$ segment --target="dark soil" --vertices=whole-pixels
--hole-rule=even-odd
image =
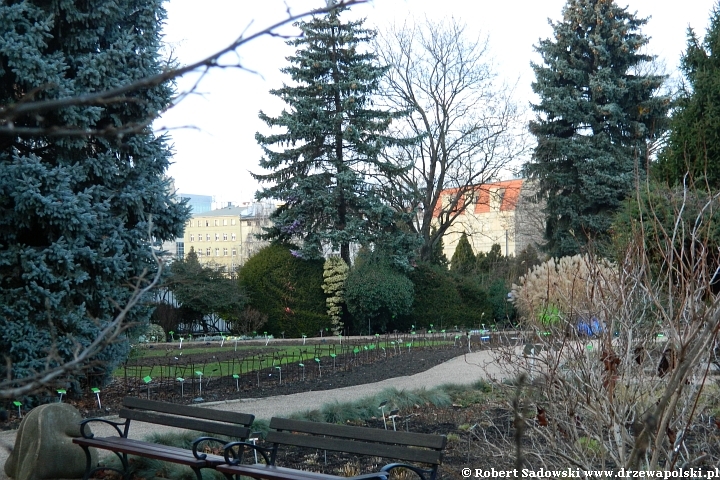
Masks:
[[[273,370],[264,369],[259,388],[255,380],[255,375],[246,376],[239,382],[240,392],[237,391],[235,380],[229,377],[221,379],[212,379],[209,383],[203,382],[202,393],[202,403],[241,398],[262,398],[272,396],[333,389],[377,382],[386,379],[417,374],[464,353],[463,349],[451,347],[415,348],[414,350],[383,358],[371,363],[362,363],[339,366],[333,371],[329,366],[323,369],[322,375],[318,376],[315,366],[308,368],[305,380],[285,379],[281,385],[275,373],[266,373]],[[116,414],[121,406],[122,400],[125,396],[147,396],[147,387],[141,384],[129,385],[120,379],[102,389],[102,410],[98,409],[97,401],[94,395],[72,396],[66,397],[63,401],[75,405],[84,417],[94,417]],[[194,385],[185,384],[183,397],[178,386],[175,384],[168,387],[153,387],[150,392],[152,399],[188,404],[196,403],[199,394]],[[20,423],[16,413],[9,412],[9,419],[3,420],[0,416],[0,430],[16,429]],[[200,355],[195,357],[196,364],[202,364],[205,359]],[[56,402],[56,396],[47,400]]]

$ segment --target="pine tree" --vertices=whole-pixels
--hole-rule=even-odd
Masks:
[[[683,183],[688,172],[687,183],[714,193],[720,189],[720,4],[714,8],[704,42],[700,41],[692,29],[688,30],[688,48],[682,59],[681,68],[685,78],[685,83],[670,123],[670,134],[667,147],[661,155],[655,170],[657,178],[672,186]]]
[[[576,254],[590,239],[602,242],[608,233],[613,213],[619,209],[622,201],[633,188],[637,170],[642,174],[647,152],[646,143],[656,135],[659,122],[665,116],[668,99],[656,94],[663,81],[663,76],[641,73],[638,68],[654,59],[638,52],[649,40],[638,31],[646,22],[616,5],[613,0],[569,0],[563,11],[563,20],[553,24],[554,38],[540,41],[536,49],[542,56],[544,65],[532,64],[537,79],[531,87],[540,97],[540,103],[532,106],[538,116],[530,124],[530,131],[538,140],[531,162],[525,165],[526,175],[538,182],[539,195],[546,200],[546,250],[552,255],[560,256]]]
[[[476,262],[476,257],[465,233],[463,233],[456,247],[456,249],[451,259],[451,271],[465,275],[470,273],[474,270]]]
[[[170,104],[172,91],[170,84],[133,92],[127,100],[117,98],[102,105],[50,108],[40,115],[16,116],[12,122],[18,133],[0,136],[0,333],[0,349],[9,363],[0,362],[0,378],[24,378],[72,358],[75,352],[92,341],[132,294],[132,284],[145,269],[151,274],[158,267],[151,254],[149,226],[152,221],[152,235],[158,242],[179,236],[188,213],[183,203],[175,203],[165,174],[171,153],[165,137],[156,137],[148,124]],[[8,107],[29,99],[37,101],[59,99],[115,88],[162,71],[159,50],[164,13],[161,0],[90,0],[82,2],[43,1],[0,2],[0,105]],[[106,347],[96,360],[107,376],[127,354],[129,345],[119,341]],[[123,136],[64,135],[61,131],[108,130],[128,130]],[[146,307],[133,309],[125,321],[145,323],[151,311]]]
[[[303,34],[288,44],[299,48],[289,59],[291,65],[282,70],[292,78],[294,85],[271,91],[290,107],[275,118],[261,112],[260,117],[269,127],[282,127],[284,132],[271,135],[255,134],[265,154],[259,165],[272,172],[253,175],[259,182],[274,184],[256,194],[259,199],[278,199],[285,203],[272,215],[275,224],[266,237],[287,241],[301,241],[301,251],[295,253],[305,258],[320,258],[324,247],[339,251],[342,259],[350,266],[350,243],[381,243],[392,246],[400,258],[415,245],[408,235],[396,228],[397,218],[390,207],[382,203],[369,180],[371,174],[395,175],[403,171],[380,159],[379,154],[384,148],[406,142],[387,135],[389,123],[399,114],[372,108],[372,97],[386,68],[375,65],[375,54],[362,52],[375,33],[362,27],[362,22],[341,22],[340,17],[341,10],[336,9],[326,15],[298,24]],[[271,150],[270,145],[279,145],[283,150]]]

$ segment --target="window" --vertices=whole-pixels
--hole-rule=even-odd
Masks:
[[[184,252],[184,243],[182,242],[177,242],[176,245],[176,257],[179,259],[183,259],[185,255]]]
[[[211,241],[210,234],[206,234],[206,241]]]
[[[236,255],[236,250],[237,249],[233,248],[231,254],[232,252],[232,257],[235,257]]]
[[[231,237],[232,241],[236,241],[236,234],[234,233],[233,232]]]
[[[224,225],[222,226],[227,226],[227,219],[223,219],[222,224]]]
[[[215,251],[215,255],[216,257],[220,256],[219,252],[220,252],[219,248],[216,248]]]
[[[227,248],[223,248],[223,256],[227,256],[228,254],[228,250]]]
[[[246,223],[247,226],[252,226],[252,223],[249,219]]]
[[[215,233],[215,241],[219,241],[220,237],[219,233]]]
[[[211,250],[212,249],[208,248],[206,250],[206,256],[209,256],[207,257],[211,256]]]
[[[191,234],[190,237],[190,242],[194,242],[194,234]]]
[[[198,257],[202,257],[203,256],[203,252],[202,249],[198,249],[197,253]]]
[[[234,226],[236,225],[236,219],[231,219],[231,225]]]
[[[219,226],[219,220],[215,219],[217,220],[214,220],[214,226]]]
[[[490,194],[490,205],[492,211],[500,211],[501,209],[505,193],[505,188],[497,188],[495,189],[491,189]]]
[[[197,220],[196,226],[199,227],[203,226],[201,224],[201,220]]]
[[[203,236],[202,234],[198,234],[198,241],[201,242],[203,241]]]
[[[209,225],[209,220],[205,220],[205,226],[208,227]]]
[[[223,233],[223,241],[227,241],[228,239],[228,235],[227,233]]]

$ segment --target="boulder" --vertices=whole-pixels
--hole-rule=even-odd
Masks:
[[[72,438],[80,436],[80,424],[82,417],[76,408],[66,403],[55,403],[40,406],[34,409],[22,420],[17,433],[14,447],[3,468],[7,476],[19,480],[69,479],[83,477],[86,465],[85,455],[81,447],[72,443]],[[93,465],[97,464],[97,453],[91,449]]]

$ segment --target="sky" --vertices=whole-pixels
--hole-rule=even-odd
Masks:
[[[214,196],[217,202],[237,202],[251,201],[259,187],[249,173],[261,171],[258,165],[262,153],[254,138],[256,132],[270,133],[269,129],[257,118],[260,110],[270,115],[278,115],[284,103],[268,92],[290,80],[279,71],[288,64],[286,57],[294,52],[281,37],[262,37],[240,47],[237,52],[221,58],[226,68],[215,68],[203,76],[189,75],[180,79],[177,85],[178,92],[190,92],[154,124],[158,132],[167,131],[172,139],[174,158],[168,173],[173,177],[178,192]],[[530,85],[535,78],[529,63],[541,61],[533,47],[541,39],[552,37],[552,30],[547,20],[560,21],[565,0],[372,0],[367,4],[355,6],[346,18],[366,18],[366,26],[379,30],[411,20],[454,18],[467,24],[466,33],[481,38],[488,37],[491,58],[500,80],[515,86],[515,100],[524,106],[536,101]],[[230,44],[244,32],[249,35],[288,17],[288,9],[295,14],[326,5],[324,0],[204,0],[171,0],[165,4],[168,15],[164,31],[168,51],[181,64],[188,64],[204,58]],[[658,57],[669,74],[677,76],[677,67],[686,43],[688,25],[703,38],[715,0],[616,0],[617,4],[642,18],[650,17],[642,32],[651,38],[646,52]],[[290,26],[279,31],[289,36],[297,31]]]

